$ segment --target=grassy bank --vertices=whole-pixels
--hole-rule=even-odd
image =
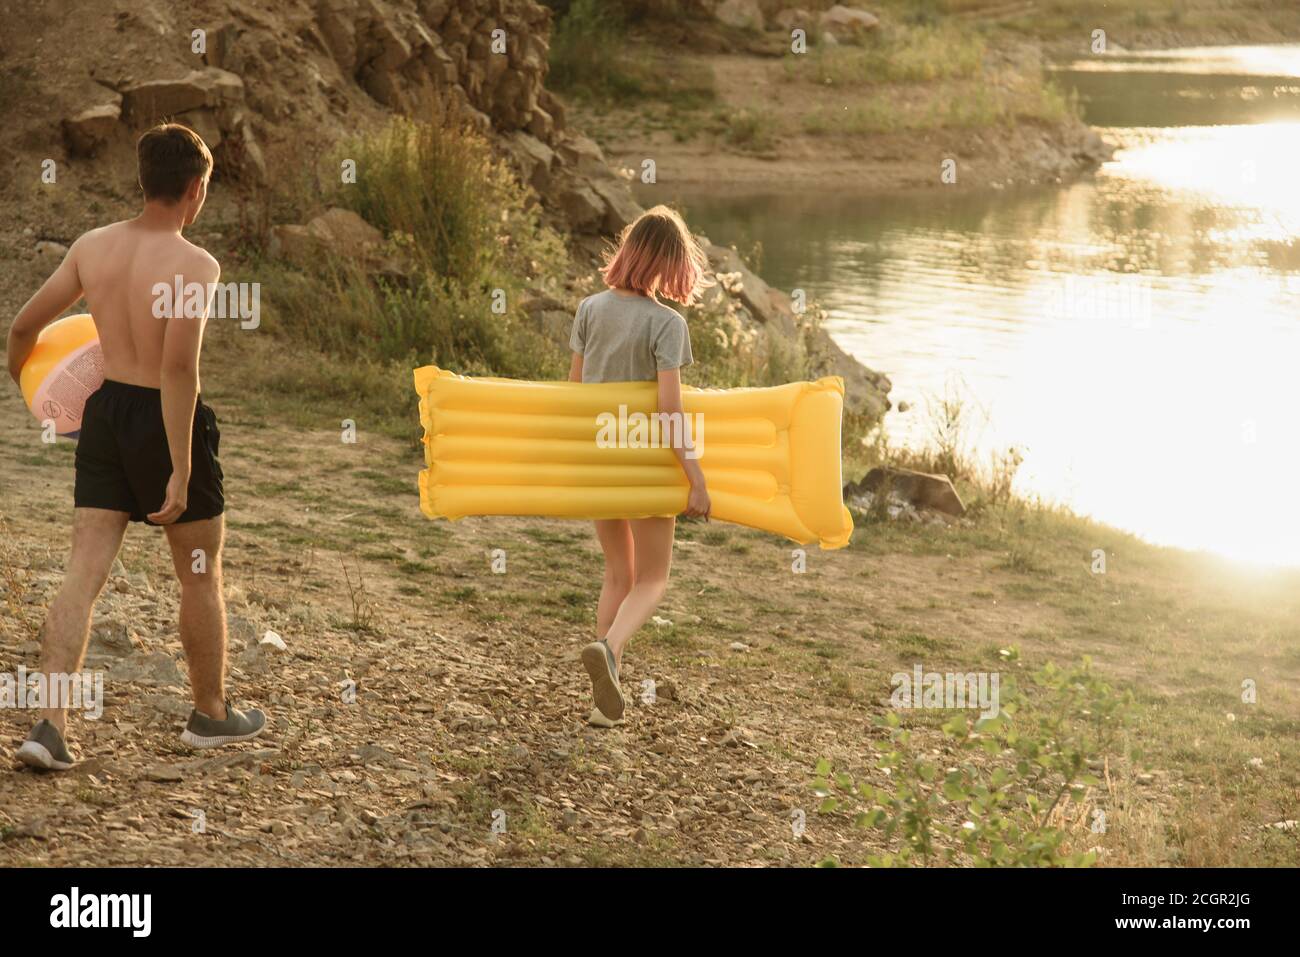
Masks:
[[[882,20],[878,30],[832,45],[819,41],[816,14],[831,4],[810,0],[809,46],[802,52],[792,51],[789,34],[773,26],[778,4],[763,4],[770,28],[762,32],[729,28],[707,18],[691,18],[691,3],[630,0],[598,5],[560,2],[552,55],[552,83],[569,98],[578,123],[617,161],[637,169],[646,156],[654,158],[668,195],[676,188],[729,188],[757,193],[787,188],[879,190],[926,188],[938,184],[938,158],[953,157],[963,166],[962,186],[1055,181],[1093,166],[1105,152],[1081,120],[1079,105],[1069,91],[1055,84],[1045,65],[1054,58],[1091,55],[1098,41],[1109,51],[1185,45],[1284,42],[1300,35],[1300,8],[1283,0],[1165,0],[1101,4],[1071,0],[1015,3],[1010,0],[883,0],[869,8]]]
[[[551,84],[589,109],[587,124],[607,120],[606,131],[632,123],[643,132],[664,131],[680,142],[705,137],[733,149],[764,154],[780,153],[782,140],[803,134],[850,137],[879,132],[979,128],[1033,121],[1057,125],[1075,119],[1077,107],[1045,75],[1024,44],[943,14],[941,5],[913,5],[884,13],[888,25],[853,42],[829,43],[820,36],[814,17],[807,25],[808,49],[792,52],[783,34],[740,31],[739,51],[718,25],[688,21],[684,24],[649,15],[641,3],[597,5],[589,0],[576,0],[558,20],[551,52]],[[778,86],[787,88],[789,109],[770,94]],[[747,63],[743,84],[732,78],[737,69],[734,59]],[[683,31],[695,41],[675,42]],[[714,45],[728,51],[721,59]]]

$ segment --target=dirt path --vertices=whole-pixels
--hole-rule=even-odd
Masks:
[[[588,686],[576,656],[589,631],[599,559],[585,525],[504,519],[433,525],[419,515],[412,485],[419,459],[399,443],[366,437],[345,446],[335,432],[298,433],[244,418],[229,386],[208,391],[223,420],[223,454],[231,499],[228,554],[232,684],[239,698],[269,707],[275,727],[254,746],[212,754],[189,755],[176,740],[188,706],[174,619],[177,600],[158,533],[135,527],[97,611],[91,666],[107,668],[108,704],[102,721],[77,723],[74,742],[86,760],[74,773],[57,777],[8,770],[0,804],[0,861],[7,863],[114,864],[391,862],[457,864],[517,859],[533,862],[812,863],[830,851],[853,860],[862,842],[846,827],[817,824],[804,842],[793,839],[790,812],[811,807],[806,782],[818,757],[859,755],[876,703],[827,699],[820,649],[853,659],[870,654],[854,636],[873,620],[875,601],[867,596],[823,638],[808,633],[812,622],[825,622],[826,590],[859,580],[878,562],[850,552],[811,555],[808,575],[792,575],[788,547],[765,536],[725,527],[691,528],[680,544],[664,625],[637,639],[628,658],[627,684],[656,681],[655,703],[634,702],[626,725],[608,732],[587,727]],[[0,630],[0,671],[36,663],[35,633],[64,561],[73,446],[46,447],[14,395],[0,401],[0,464],[10,609]],[[27,731],[26,714],[0,713],[6,753]],[[289,651],[261,653],[253,643],[269,628],[283,636]],[[489,550],[506,549],[507,575],[490,573]],[[495,809],[506,811],[506,834],[489,840]],[[792,642],[809,644],[790,669],[782,665]],[[356,703],[344,704],[342,684],[356,681]],[[207,833],[192,832],[201,810]]]

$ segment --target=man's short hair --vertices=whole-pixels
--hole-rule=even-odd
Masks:
[[[198,134],[186,126],[176,123],[164,123],[151,128],[140,137],[137,147],[139,182],[146,200],[158,200],[171,204],[178,202],[184,195],[195,177],[205,177],[210,173],[213,163],[211,152]]]

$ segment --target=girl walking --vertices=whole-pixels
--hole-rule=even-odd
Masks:
[[[622,232],[618,247],[601,272],[608,289],[584,299],[577,310],[570,343],[573,354],[569,381],[588,383],[658,381],[658,412],[682,414],[680,369],[693,362],[687,324],[680,314],[660,300],[666,299],[688,306],[696,302],[707,260],[678,213],[663,205],[646,211]],[[596,533],[604,554],[605,569],[597,612],[597,640],[584,648],[581,659],[592,681],[595,706],[590,722],[607,725],[622,718],[626,704],[618,677],[623,653],[631,637],[651,616],[666,593],[674,537],[675,517],[596,520]],[[685,448],[673,447],[690,485],[685,515],[707,518],[712,505],[698,461],[685,455]]]

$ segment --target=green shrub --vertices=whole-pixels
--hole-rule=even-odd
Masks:
[[[613,3],[608,0],[574,0],[554,25],[550,44],[548,87],[568,95],[600,103],[633,104],[652,114],[667,110],[675,125],[683,122],[679,111],[696,109],[716,99],[713,72],[706,65],[665,57],[654,42],[628,42],[628,23],[644,20],[652,26],[676,18],[676,0],[652,0],[640,3]]]
[[[466,373],[535,377],[552,375],[563,366],[561,351],[519,314],[517,303],[526,287],[554,287],[567,271],[567,254],[560,237],[540,223],[538,207],[481,135],[464,126],[454,114],[439,108],[424,122],[397,117],[380,130],[348,142],[341,153],[357,162],[357,183],[337,185],[326,197],[354,211],[387,235],[386,257],[397,266],[382,276],[373,275],[370,263],[325,259],[310,273],[268,263],[265,270],[271,328],[333,355],[422,364],[432,362]]]
[[[743,109],[719,114],[723,137],[729,144],[743,150],[761,153],[770,152],[775,146],[776,138],[770,118],[755,110]]]
[[[745,321],[737,311],[735,301],[729,297],[693,307],[688,313],[694,364],[686,369],[685,378],[690,384],[721,388],[777,385],[808,378],[813,374],[805,338],[800,336],[791,338],[771,331],[765,326]]]
[[[649,88],[649,77],[625,55],[624,18],[619,6],[592,0],[573,0],[567,12],[554,26],[551,39],[548,82],[555,90],[599,100],[627,100],[643,96]]]
[[[518,304],[527,288],[540,288],[554,293],[570,268],[562,238],[541,224],[538,206],[480,134],[464,126],[454,114],[438,106],[424,121],[396,118],[377,131],[359,135],[339,152],[357,162],[357,182],[316,189],[315,200],[352,209],[385,234],[387,267],[377,272],[375,263],[327,257],[305,269],[255,256],[248,269],[262,283],[265,328],[282,343],[278,358],[247,355],[248,372],[277,415],[295,417],[294,393],[362,410],[390,434],[407,435],[414,427],[415,394],[409,374],[413,366],[434,363],[464,374],[560,379],[567,368],[565,352],[522,314]]]
[[[861,46],[817,46],[806,56],[786,58],[785,69],[788,77],[830,86],[854,86],[887,83],[915,83],[946,79],[977,76],[982,70],[986,46],[983,38],[952,27],[896,27],[886,32],[870,34]]]
[[[1022,696],[1011,676],[1001,675],[1000,714],[971,723],[964,711],[958,711],[941,727],[955,752],[936,763],[930,749],[918,745],[895,711],[888,712],[880,724],[889,731],[889,744],[880,751],[878,765],[889,784],[876,787],[833,769],[826,759],[818,763],[812,789],[822,798],[819,813],[853,812],[856,826],[879,829],[892,850],[868,858],[873,867],[945,863],[981,866],[1091,866],[1096,860],[1095,852],[1078,849],[1073,835],[1062,826],[1064,805],[1084,802],[1088,788],[1100,782],[1089,772],[1114,745],[1132,702],[1131,693],[1119,694],[1092,672],[1087,659],[1079,666],[1063,670],[1049,664],[1032,676],[1033,693]]]
[[[558,267],[565,254],[560,236],[540,225],[537,207],[529,202],[529,192],[494,153],[490,144],[453,112],[438,106],[428,120],[419,123],[399,116],[377,133],[347,143],[343,154],[357,161],[357,183],[337,187],[335,199],[384,232],[423,268],[440,277],[468,282],[513,276],[532,282],[540,272]]]

